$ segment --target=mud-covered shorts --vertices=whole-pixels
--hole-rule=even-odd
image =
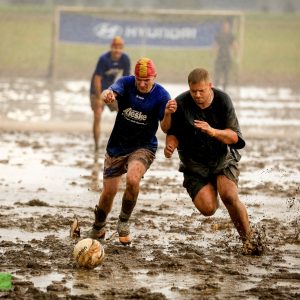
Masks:
[[[127,172],[128,165],[130,161],[137,160],[143,163],[146,169],[147,170],[150,166],[155,158],[155,153],[149,149],[141,148],[129,154],[122,156],[114,157],[110,157],[106,152],[105,156],[103,178],[116,177],[120,176],[123,174]]]
[[[239,171],[237,162],[232,161],[228,166],[217,172],[216,173],[212,172],[207,175],[208,176],[203,176],[199,174],[188,172],[183,172],[184,176],[183,186],[185,187],[191,198],[193,200],[201,188],[208,184],[208,183],[212,183],[215,187],[216,185],[216,179],[218,175],[224,175],[229,179],[235,183],[237,186],[240,172]]]

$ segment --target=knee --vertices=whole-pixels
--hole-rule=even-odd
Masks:
[[[118,187],[104,187],[102,191],[101,196],[105,199],[113,199],[115,196],[118,190]]]
[[[225,206],[228,206],[235,205],[236,202],[237,204],[238,198],[237,194],[229,192],[230,191],[227,191],[225,192],[221,194],[220,193],[220,198],[221,198]]]
[[[133,193],[139,190],[140,179],[136,176],[132,175],[134,176],[127,176],[126,181],[126,189],[129,191],[133,192]]]
[[[213,199],[210,199],[208,202],[208,199],[207,199],[203,201],[200,199],[194,199],[194,204],[200,213],[205,216],[211,216],[215,213],[219,206],[219,202],[218,202],[217,198]]]
[[[214,214],[218,208],[218,206],[216,205],[211,205],[209,206],[205,206],[207,207],[200,209],[202,210],[198,210],[200,211],[202,215],[206,216],[206,217],[214,215]]]
[[[219,195],[223,202],[225,206],[229,206],[234,205],[239,201],[238,192],[238,190],[236,184],[223,175],[218,177],[217,186]]]

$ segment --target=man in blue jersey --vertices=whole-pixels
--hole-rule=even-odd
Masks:
[[[172,116],[171,126],[168,131],[166,139],[165,156],[169,159],[177,147],[180,163],[179,171],[183,172],[184,178],[183,184],[197,209],[203,216],[212,216],[219,207],[218,196],[222,200],[243,242],[245,254],[260,254],[262,250],[262,245],[257,244],[253,237],[249,222],[248,215],[245,205],[239,199],[237,186],[239,174],[238,163],[241,157],[237,149],[243,148],[245,144],[231,99],[225,92],[213,88],[209,74],[205,69],[198,68],[191,71],[188,77],[189,90],[176,97],[177,105],[177,110]]]
[[[93,129],[93,134],[95,146],[95,151],[97,151],[99,146],[101,116],[104,108],[104,104],[100,99],[101,92],[106,89],[112,84],[121,76],[126,76],[130,74],[130,60],[127,54],[123,52],[124,48],[124,40],[120,36],[116,36],[111,43],[111,49],[107,52],[100,56],[91,80],[90,93],[91,108],[92,108],[94,114]],[[116,103],[112,104],[107,105],[111,111],[116,111],[118,108]]]
[[[121,78],[102,93],[100,98],[106,103],[113,103],[117,101],[119,107],[114,126],[107,145],[104,164],[103,181],[103,189],[99,201],[94,210],[95,216],[95,221],[92,228],[89,232],[90,237],[99,239],[104,238],[105,232],[105,226],[107,217],[112,208],[114,197],[118,191],[121,175],[127,173],[126,178],[126,188],[123,195],[122,201],[122,205],[117,226],[119,241],[123,244],[130,244],[132,239],[130,234],[129,225],[129,219],[136,204],[139,191],[140,182],[143,176],[153,162],[157,148],[157,141],[156,134],[160,122],[161,129],[165,132],[169,129],[171,122],[171,114],[175,112],[177,105],[175,100],[171,100],[169,93],[162,86],[155,82],[156,72],[153,62],[148,58],[140,58],[136,64],[134,76],[126,76]]]

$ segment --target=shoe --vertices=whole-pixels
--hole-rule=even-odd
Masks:
[[[90,238],[100,240],[102,240],[106,237],[105,236],[106,231],[104,225],[103,227],[99,229],[100,228],[95,228],[94,224],[93,227],[88,231],[87,236]]]
[[[118,219],[117,230],[119,237],[119,241],[124,245],[129,245],[131,243],[132,239],[130,233],[129,224],[127,220],[127,222],[123,222],[119,220]]]

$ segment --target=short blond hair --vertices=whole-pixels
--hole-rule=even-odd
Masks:
[[[207,83],[211,82],[211,78],[209,73],[206,69],[202,68],[196,68],[189,73],[188,78],[188,82],[189,84],[193,84],[201,82],[205,82]]]

